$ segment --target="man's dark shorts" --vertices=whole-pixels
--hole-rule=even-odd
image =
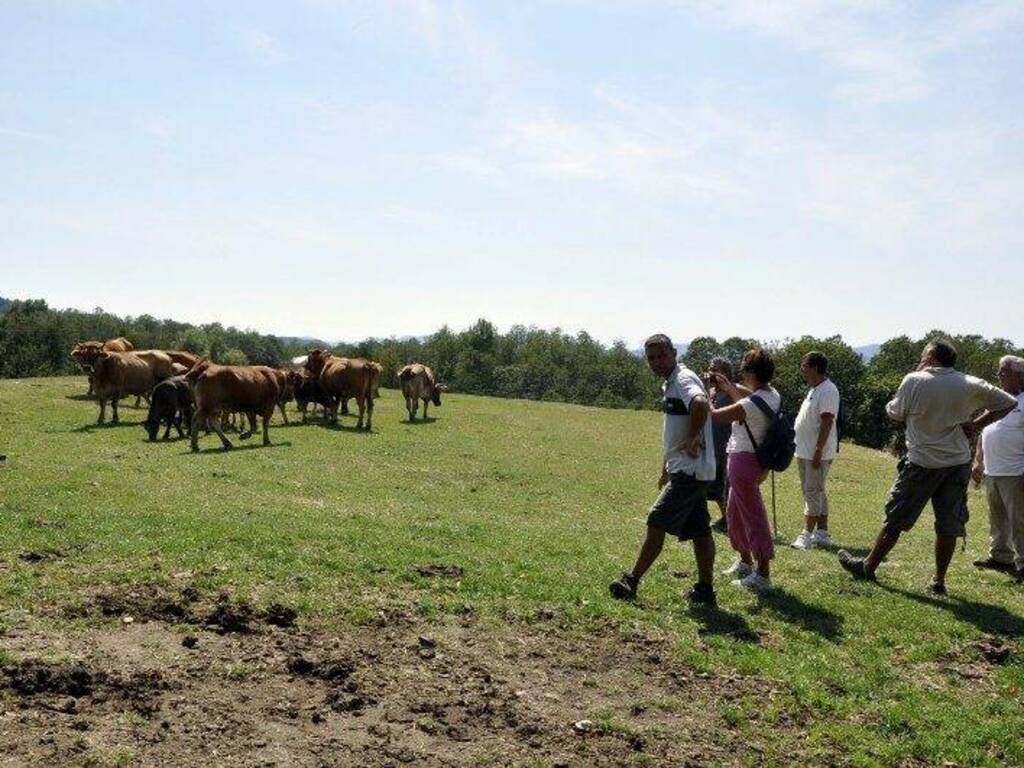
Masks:
[[[957,537],[965,535],[965,527],[969,517],[967,502],[967,491],[970,478],[970,463],[944,468],[924,468],[903,459],[898,466],[898,475],[885,506],[885,523],[887,527],[907,532],[914,526],[927,503],[931,501],[935,516],[935,530],[938,535]]]
[[[711,535],[710,518],[707,507],[707,481],[698,480],[686,473],[672,473],[658,498],[652,507],[647,520],[648,525],[665,531],[684,541]]]

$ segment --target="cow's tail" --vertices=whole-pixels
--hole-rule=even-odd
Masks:
[[[380,380],[384,370],[382,365],[371,361],[370,366],[372,372],[370,379],[370,395],[374,398],[379,398],[379,390]]]

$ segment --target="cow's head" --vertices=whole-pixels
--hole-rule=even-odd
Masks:
[[[316,376],[320,374],[331,354],[328,350],[318,349],[313,349],[308,352],[307,360],[304,367],[309,372]]]
[[[208,358],[203,357],[192,366],[185,375],[186,381],[190,387],[193,387],[202,374],[209,368],[210,362]]]
[[[433,389],[433,392],[431,400],[435,406],[441,406],[441,393],[446,392],[448,388],[445,384],[436,384]]]
[[[94,365],[100,353],[104,351],[102,347],[102,343],[97,341],[85,341],[76,343],[71,352],[71,356],[76,362],[84,367]]]
[[[146,431],[150,442],[155,442],[156,440],[160,425],[160,421],[152,415],[152,410],[146,421],[142,422],[141,425]]]

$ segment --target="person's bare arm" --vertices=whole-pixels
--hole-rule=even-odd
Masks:
[[[700,394],[692,398],[689,405],[690,418],[688,435],[677,448],[684,451],[693,458],[698,457],[702,448],[704,447],[703,430],[711,409],[706,398]]]
[[[976,418],[962,425],[965,431],[969,437],[979,433],[987,426],[1001,419],[1015,409],[1016,404],[1006,408],[995,410],[989,410],[984,412]]]
[[[835,421],[835,414],[829,413],[822,413],[820,419],[820,423],[815,450],[812,461],[812,467],[816,469],[820,468],[822,460],[822,455]]]
[[[712,422],[715,424],[729,424],[739,421],[744,421],[746,418],[746,413],[742,405],[738,403],[734,403],[721,409],[713,409],[711,412]]]
[[[731,381],[724,375],[716,372],[712,372],[715,382],[717,388],[728,395],[735,401],[737,401],[752,394],[752,390],[740,384],[735,383]]]
[[[973,465],[971,474],[976,486],[982,482],[985,472],[983,444],[981,440],[978,440],[975,455],[975,460]]]

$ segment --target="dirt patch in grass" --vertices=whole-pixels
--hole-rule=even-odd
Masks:
[[[240,604],[220,598],[205,607],[150,588],[139,588],[130,602],[100,602],[101,615],[115,617],[128,609],[151,618],[126,624],[119,618],[46,630],[17,627],[5,638],[9,660],[0,677],[0,753],[26,764],[88,765],[121,761],[141,765],[436,766],[536,764],[566,766],[678,765],[737,765],[741,757],[768,748],[764,729],[747,729],[735,716],[745,703],[776,695],[770,681],[698,672],[674,660],[671,645],[655,637],[624,637],[615,629],[585,635],[557,624],[486,626],[470,618],[438,625],[415,621],[373,624],[338,633],[314,626],[278,626],[279,611],[241,610],[246,631],[224,631],[225,625],[239,623]],[[770,734],[773,747],[790,740],[796,749],[803,734],[775,728]],[[181,613],[195,622],[181,628]]]

